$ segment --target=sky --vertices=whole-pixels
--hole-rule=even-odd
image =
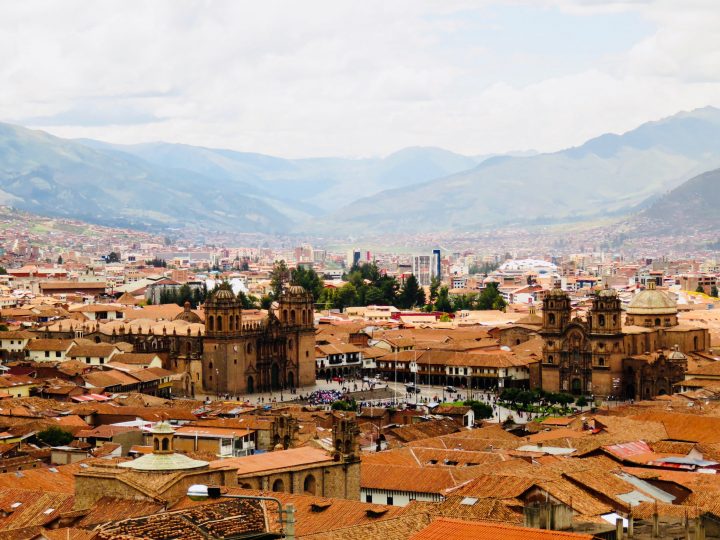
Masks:
[[[487,0],[240,1],[189,0],[53,1],[0,2],[0,120],[39,129],[64,137],[86,137],[124,144],[165,141],[292,157],[385,155],[408,146],[435,146],[470,155],[522,150],[552,151],[575,145],[606,132],[624,132],[644,122],[706,105],[720,106],[720,11],[715,0]]]

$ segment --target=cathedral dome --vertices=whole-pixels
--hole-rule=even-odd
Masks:
[[[173,320],[178,321],[184,321],[190,323],[200,323],[201,321],[200,317],[192,311],[190,302],[185,302],[183,311],[178,314]]]
[[[231,307],[240,302],[233,292],[229,285],[224,283],[220,285],[218,289],[207,298],[206,307]]]
[[[546,297],[565,297],[566,295],[565,291],[558,287],[556,287],[546,292]]]
[[[649,288],[635,295],[628,306],[627,313],[631,315],[670,315],[677,314],[677,304],[668,294],[653,288]]]
[[[288,293],[292,296],[304,296],[306,293],[305,288],[299,285],[293,285],[288,288]]]
[[[612,288],[603,288],[598,291],[597,294],[598,297],[609,298],[614,298],[618,296],[618,294],[616,290]]]
[[[154,425],[150,432],[153,437],[154,448],[152,453],[144,455],[131,461],[120,463],[119,467],[138,471],[160,473],[183,471],[187,470],[207,468],[208,462],[192,459],[185,455],[174,452],[172,442],[174,430],[165,420]]]

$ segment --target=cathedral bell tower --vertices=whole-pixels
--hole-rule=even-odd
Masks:
[[[605,288],[597,292],[593,298],[592,305],[588,318],[588,324],[590,332],[594,334],[618,334],[622,332],[621,321],[621,302],[615,289]]]
[[[570,296],[559,288],[554,288],[547,293],[543,302],[543,314],[542,333],[561,333],[566,326],[570,322],[571,312]]]
[[[242,318],[242,305],[240,301],[234,294],[228,284],[224,283],[209,297],[204,306],[205,316],[205,324],[206,328],[205,335],[209,338],[225,338],[236,337],[241,334]]]
[[[313,299],[312,294],[306,291],[302,286],[296,285],[292,285],[285,290],[279,298],[278,307],[278,318],[284,326],[297,327],[312,327],[314,323],[313,312]]]
[[[341,415],[334,418],[333,432],[334,448],[334,461],[352,462],[359,461],[360,452],[358,436],[359,438],[360,431],[355,417]]]
[[[233,293],[229,284],[223,283],[206,301],[204,306],[205,318],[205,334],[203,342],[203,353],[202,376],[203,388],[206,393],[229,393],[234,395],[243,390],[243,382],[239,380],[243,368],[242,325],[242,303]]]

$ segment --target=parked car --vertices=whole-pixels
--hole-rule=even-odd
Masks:
[[[448,393],[457,394],[458,392],[458,390],[453,386],[446,386],[444,389],[444,391]]]
[[[410,385],[406,385],[406,391],[410,393],[420,393],[421,391],[421,389],[412,384],[408,384]]]

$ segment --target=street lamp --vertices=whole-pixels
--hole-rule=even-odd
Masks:
[[[295,540],[295,509],[293,504],[287,504],[284,510],[280,500],[274,497],[227,494],[222,494],[219,487],[209,487],[206,485],[196,484],[190,486],[187,491],[187,496],[194,501],[204,501],[209,499],[226,498],[268,501],[277,504],[278,508],[278,518],[281,528],[280,532],[287,540]]]

